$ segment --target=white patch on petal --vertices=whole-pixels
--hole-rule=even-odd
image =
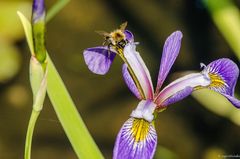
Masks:
[[[129,116],[136,118],[142,118],[149,122],[152,122],[154,118],[154,115],[153,114],[156,107],[156,104],[151,101],[153,100],[143,100],[141,101],[140,101],[136,109],[132,111],[131,115]]]

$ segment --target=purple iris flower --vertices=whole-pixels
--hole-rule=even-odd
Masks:
[[[152,81],[148,70],[140,55],[136,50],[136,44],[133,40],[125,45],[122,54],[125,63],[123,64],[122,71],[125,82],[131,91],[140,101],[136,109],[132,111],[129,118],[123,125],[117,136],[114,148],[113,157],[115,159],[149,159],[153,158],[157,143],[157,135],[154,124],[154,121],[158,113],[165,109],[169,105],[178,102],[191,94],[195,90],[207,88],[219,93],[228,99],[235,107],[240,108],[240,101],[234,97],[234,91],[239,74],[239,70],[236,64],[229,59],[225,58],[219,59],[212,62],[208,65],[200,64],[203,69],[200,73],[192,73],[182,77],[172,82],[161,90],[162,85],[166,78],[177,56],[178,56],[181,44],[182,34],[180,31],[176,31],[169,36],[165,42],[162,56],[156,88],[154,93]],[[101,55],[94,53],[91,56],[89,51],[83,55],[88,66],[95,69],[89,69],[96,73],[99,68],[105,68],[100,71],[106,73],[114,57],[109,55],[117,53],[113,51],[108,54],[102,53]],[[92,61],[87,59],[91,57]]]

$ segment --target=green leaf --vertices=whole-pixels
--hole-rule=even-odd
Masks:
[[[198,101],[206,108],[211,111],[219,115],[228,119],[234,123],[240,126],[240,111],[229,102],[226,98],[221,95],[220,94],[208,89],[199,89],[201,90],[194,91],[192,94],[193,97]],[[205,100],[208,99],[210,100]]]
[[[240,59],[240,44],[239,46],[240,38],[240,16],[239,9],[234,5],[232,0],[203,0],[204,3],[208,9],[213,20],[215,24],[222,34],[239,59]]]
[[[48,75],[47,82],[48,80],[47,92],[59,119],[72,145],[79,158],[84,159],[99,159],[103,158],[103,157],[88,131],[83,121],[79,115],[77,110],[68,92],[65,87],[63,82],[53,64],[51,60],[48,55]]]
[[[50,7],[50,9],[47,13],[46,20],[47,22],[51,20],[54,16],[55,17],[56,14],[61,10],[62,10],[62,8],[66,6],[70,1],[71,0],[58,0],[54,5],[51,9]]]
[[[30,49],[31,54],[34,55],[34,47],[33,43],[32,28],[31,23],[29,21],[22,13],[18,11],[17,13],[20,18],[21,21],[23,26],[26,37],[28,44],[28,45]]]

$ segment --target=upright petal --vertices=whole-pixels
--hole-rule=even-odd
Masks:
[[[103,47],[99,46],[100,47],[89,48],[85,50],[84,51],[83,53],[85,62],[90,70],[94,73],[98,74],[103,75],[107,73],[115,57],[116,53],[112,50],[111,50],[106,46]]]
[[[129,65],[129,67],[131,67],[137,78],[142,88],[146,99],[153,99],[153,87],[150,74],[144,62],[139,54],[136,50],[136,45],[133,43],[127,43],[124,49],[124,56],[126,59]]]
[[[139,99],[141,99],[141,95],[139,91],[136,86],[136,85],[133,80],[128,70],[127,65],[128,64],[123,64],[122,71],[123,77],[125,81],[125,83],[126,83],[128,87],[135,96]]]
[[[169,72],[179,53],[181,44],[182,34],[180,31],[176,31],[169,36],[165,42],[162,55],[160,66],[160,68],[158,76],[157,86],[156,88],[155,95],[158,94],[161,87]]]
[[[115,143],[113,155],[113,159],[152,159],[157,145],[157,136],[156,131],[153,124],[148,122],[143,119],[131,118],[129,118],[124,124],[119,132]]]
[[[207,73],[209,76],[211,80],[211,84],[208,87],[208,88],[217,92],[221,94],[227,98],[233,105],[239,108],[240,108],[240,101],[234,97],[234,92],[235,88],[238,78],[239,74],[239,70],[237,66],[234,62],[229,59],[225,58],[221,58],[223,59],[219,59],[212,62],[204,68],[203,72]]]

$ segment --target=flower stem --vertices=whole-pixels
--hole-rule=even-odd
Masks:
[[[31,157],[31,152],[32,138],[35,125],[38,117],[40,113],[40,111],[37,111],[33,109],[31,115],[29,122],[26,136],[25,145],[25,152],[24,159],[30,159]]]

